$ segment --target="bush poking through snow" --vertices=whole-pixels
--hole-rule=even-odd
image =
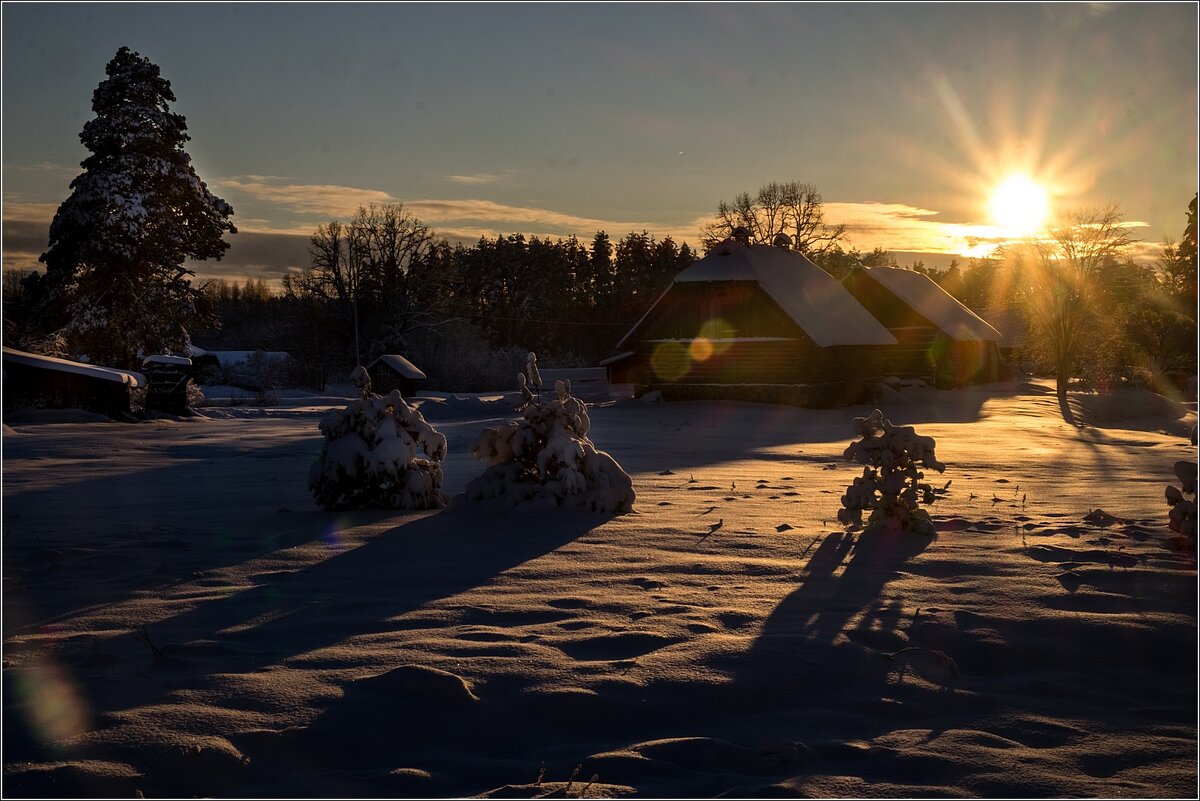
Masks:
[[[555,399],[543,403],[529,388],[541,386],[534,355],[530,354],[526,374],[517,376],[523,397],[517,408],[523,419],[509,421],[498,428],[486,428],[471,447],[471,455],[488,465],[484,473],[467,484],[466,494],[468,501],[499,501],[508,505],[527,509],[576,508],[607,514],[623,514],[631,511],[635,497],[630,477],[609,454],[597,450],[587,436],[591,426],[586,403],[570,395],[570,381],[555,381]]]
[[[1167,502],[1171,507],[1169,515],[1169,529],[1177,535],[1179,547],[1195,548],[1197,544],[1197,505],[1196,500],[1197,462],[1177,461],[1174,466],[1174,472],[1183,489],[1167,484],[1165,495]],[[1183,496],[1192,495],[1191,501]]]
[[[918,435],[912,427],[893,426],[877,408],[866,418],[855,418],[853,422],[854,432],[862,438],[851,443],[844,453],[844,458],[864,465],[863,474],[849,486],[841,500],[843,507],[838,513],[839,522],[861,524],[863,510],[870,510],[867,528],[881,526],[886,529],[911,531],[933,535],[934,529],[928,512],[919,508],[919,503],[932,504],[935,498],[935,491],[930,484],[922,482],[924,475],[918,468],[923,467],[943,472],[946,466],[935,458],[933,438]]]
[[[369,389],[369,380],[363,382],[366,371],[359,367],[354,374],[363,397],[350,403],[346,409],[332,411],[319,424],[325,439],[321,455],[310,470],[309,486],[318,505],[331,510],[366,508],[431,509],[445,507],[446,498],[442,491],[442,465],[447,449],[447,440],[395,391],[385,396],[373,395]]]

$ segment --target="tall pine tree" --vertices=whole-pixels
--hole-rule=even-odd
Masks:
[[[210,192],[197,175],[183,146],[189,140],[184,117],[168,110],[176,98],[157,66],[124,46],[106,66],[107,77],[93,93],[92,107],[96,117],[85,124],[79,139],[91,154],[81,164],[85,171],[71,182],[72,194],[60,205],[49,230],[49,249],[39,259],[46,264],[46,275],[31,282],[41,332],[62,334],[71,353],[87,355],[95,362],[117,366],[136,366],[139,355],[162,352],[185,354],[189,328],[210,318],[201,292],[190,284],[194,273],[185,267],[186,259],[220,259],[228,247],[222,234],[235,232],[232,206]]]

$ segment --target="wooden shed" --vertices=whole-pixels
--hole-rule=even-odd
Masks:
[[[889,363],[889,374],[927,378],[941,388],[994,381],[999,377],[1001,361],[997,344],[1004,338],[998,331],[944,290],[926,275],[915,271],[889,267],[854,268],[843,281],[844,287],[898,340]]]
[[[163,354],[147,356],[143,361],[142,366],[148,378],[146,401],[146,409],[186,416],[190,411],[188,407],[188,384],[193,374],[193,363],[191,358]]]
[[[878,379],[885,349],[896,344],[896,339],[850,295],[843,285],[799,253],[782,246],[747,244],[731,238],[675,277],[671,286],[617,345],[623,353],[606,361],[611,383],[631,383],[637,393],[655,388],[669,398],[724,398],[818,406],[859,402],[871,380]]]
[[[142,374],[30,353],[3,347],[3,405],[6,410],[24,407],[63,408],[77,408],[98,412],[118,420],[131,421],[136,420],[131,411],[131,391],[145,386],[146,380]]]
[[[426,379],[426,374],[401,355],[395,354],[386,354],[378,357],[366,366],[371,378],[373,392],[383,395],[399,388],[402,397],[406,398],[413,397],[417,390],[417,382]]]

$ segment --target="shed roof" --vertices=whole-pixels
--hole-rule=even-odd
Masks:
[[[42,369],[73,373],[103,380],[126,384],[134,389],[145,385],[146,379],[141,373],[91,365],[59,358],[24,352],[3,346],[3,360]]]
[[[889,267],[865,268],[868,275],[906,303],[956,341],[998,341],[1004,339],[1002,334],[948,293],[926,275],[915,271]]]
[[[380,356],[367,365],[368,370],[372,368],[378,363],[382,362],[403,377],[413,379],[425,379],[426,375],[418,368],[402,356],[397,354],[385,354]]]
[[[678,274],[673,283],[733,281],[752,281],[757,283],[819,347],[841,345],[890,345],[898,342],[838,281],[797,251],[762,244],[746,245],[727,239],[709,254]]]
[[[144,358],[142,364],[144,366],[152,364],[168,364],[180,366],[192,366],[192,360],[187,357],[182,357],[165,354],[154,354]]]

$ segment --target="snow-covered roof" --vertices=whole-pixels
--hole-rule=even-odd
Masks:
[[[1004,339],[1002,334],[940,287],[926,275],[914,271],[888,267],[866,268],[867,274],[906,303],[956,341],[998,341]]]
[[[599,366],[604,367],[635,355],[635,352],[631,351],[626,351],[603,360],[599,362]]]
[[[3,347],[3,360],[36,368],[73,373],[129,385],[132,389],[145,385],[147,379],[140,373],[97,366],[20,351],[7,347]]]
[[[418,368],[402,356],[397,354],[385,354],[372,361],[367,367],[369,369],[379,362],[383,362],[397,373],[403,377],[413,379],[425,379],[426,375]]]
[[[192,359],[185,357],[181,357],[164,354],[154,354],[144,358],[142,362],[143,366],[150,364],[170,364],[188,366],[192,365]]]
[[[673,279],[675,283],[730,281],[754,281],[821,347],[844,345],[894,345],[898,341],[834,278],[797,251],[762,244],[746,245],[728,240],[705,257],[684,270]]]

